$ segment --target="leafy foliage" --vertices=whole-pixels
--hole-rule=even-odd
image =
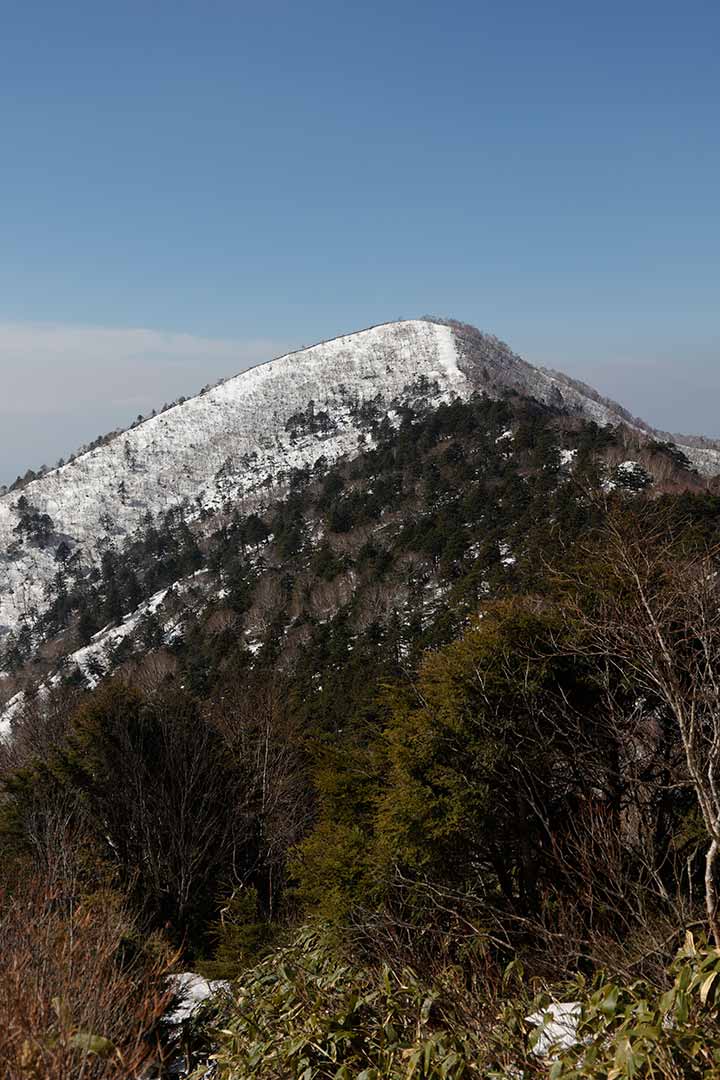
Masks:
[[[428,991],[409,969],[398,974],[386,967],[375,970],[359,968],[348,961],[319,928],[307,928],[292,942],[245,975],[229,1018],[217,1037],[221,1046],[212,1057],[219,1078],[250,1077],[266,1080],[295,1077],[305,1080],[413,1080],[460,1080],[475,1073],[476,1048],[470,1034],[453,1028],[452,1016],[437,992]]]
[[[589,987],[579,986],[582,1008],[577,1030],[577,1047],[561,1055],[550,1071],[551,1080],[569,1080],[612,1077],[622,1080],[638,1077],[696,1078],[714,1076],[720,1066],[720,1031],[718,1010],[720,983],[720,953],[716,950],[697,946],[692,935],[688,934],[685,946],[680,951],[669,972],[671,983],[667,990],[640,980],[622,985],[601,976]]]
[[[89,644],[81,671],[68,664],[15,722],[12,745],[0,748],[0,853],[8,882],[39,872],[87,897],[104,888],[121,892],[148,933],[160,932],[208,975],[239,978],[238,1000],[216,1034],[218,1075],[270,1077],[455,1077],[542,1068],[526,1051],[526,1014],[500,1009],[503,995],[531,1003],[530,985],[567,986],[584,1002],[583,1033],[595,1041],[553,1065],[559,1077],[592,1066],[598,1076],[640,1073],[657,1051],[682,1075],[696,1075],[682,1056],[715,1021],[713,953],[687,955],[668,981],[669,942],[700,917],[706,839],[671,703],[625,650],[598,647],[588,628],[610,610],[614,629],[638,631],[631,574],[621,573],[614,536],[629,537],[647,564],[653,611],[670,612],[676,663],[715,655],[682,617],[689,594],[670,586],[688,559],[697,558],[715,580],[720,503],[666,448],[634,445],[626,432],[581,422],[528,399],[452,401],[429,410],[417,386],[389,416],[360,403],[373,443],[357,457],[330,467],[323,461],[283,477],[283,497],[251,511],[229,503],[215,516],[185,507],[146,522],[125,544],[108,545],[95,571],[82,571],[70,546],[28,512],[16,542],[53,545],[56,569],[49,610],[6,643],[4,662],[18,680],[53,670],[39,643],[53,638],[57,649]],[[311,406],[291,422],[293,437],[328,434],[331,419]],[[678,683],[707,717],[709,681],[687,680],[687,662]],[[529,979],[500,989],[498,971],[522,957]],[[672,490],[660,494],[652,468],[661,459]],[[72,1038],[108,1034],[76,1023]],[[661,1006],[671,981],[689,979]],[[682,1047],[670,1046],[667,1015]],[[660,570],[653,553],[670,551]]]

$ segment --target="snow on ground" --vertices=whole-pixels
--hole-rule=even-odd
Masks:
[[[202,1004],[215,996],[230,992],[230,983],[225,980],[208,980],[198,974],[191,972],[184,972],[179,974],[170,976],[168,980],[172,992],[180,998],[176,1007],[165,1015],[165,1020],[172,1025],[178,1025],[193,1016]]]
[[[512,550],[507,542],[503,541],[499,543],[499,548],[501,559],[501,564],[505,567],[510,567],[515,565],[517,561],[516,557],[512,554]]]
[[[208,980],[197,974],[190,971],[168,977],[169,989],[180,999],[175,1007],[165,1014],[164,1020],[170,1027],[169,1047],[172,1055],[171,1060],[162,1075],[184,1078],[200,1076],[210,1078],[215,1073],[214,1066],[205,1067],[201,1073],[193,1067],[193,1062],[186,1059],[185,1030],[187,1021],[191,1021],[204,1004],[229,998],[231,986],[227,980]]]
[[[106,659],[118,645],[136,631],[142,618],[147,615],[156,614],[168,595],[169,589],[163,589],[154,594],[148,601],[142,604],[116,627],[104,628],[94,635],[90,643],[67,657],[66,664],[71,668],[76,667],[82,673],[90,687],[94,688],[100,680],[100,673],[106,666]],[[52,684],[59,680],[59,676],[53,676]]]
[[[18,716],[25,704],[25,695],[22,690],[10,698],[0,714],[0,741],[3,741],[10,733],[13,720]]]
[[[717,475],[720,471],[720,450],[711,448],[694,447],[681,443],[676,443],[685,454],[692,464],[701,474],[709,476]]]
[[[553,1056],[559,1051],[567,1050],[576,1045],[578,1041],[577,1030],[581,1015],[581,1004],[577,1002],[556,1002],[549,1005],[546,1009],[532,1014],[526,1017],[527,1022],[541,1030],[534,1048],[536,1055],[543,1057]]]
[[[321,455],[329,461],[357,451],[359,427],[352,414],[353,406],[374,398],[387,407],[421,376],[438,378],[441,397],[468,391],[467,379],[458,369],[452,329],[424,321],[391,323],[330,341],[253,368],[200,395],[166,411],[29,484],[22,493],[30,504],[53,519],[56,534],[81,550],[86,561],[95,561],[102,542],[115,542],[134,532],[148,511],[154,516],[186,501],[194,507],[218,508],[228,499],[237,499],[263,491],[269,477],[314,463]],[[16,540],[18,493],[0,497],[0,632],[17,627],[22,616],[46,608],[45,587],[57,571],[53,545],[42,549],[25,541],[15,556],[8,551]],[[312,399],[316,411],[327,410],[335,426],[326,434],[308,433],[295,438],[286,426],[291,417],[305,410]]]
[[[467,388],[467,379],[458,366],[458,356],[454,337],[449,327],[433,324],[437,333],[437,363],[439,370],[431,370],[428,374],[429,378],[443,378],[448,388],[460,393]]]
[[[47,587],[59,569],[54,552],[62,537],[87,565],[97,562],[103,546],[119,543],[138,528],[148,513],[155,517],[182,503],[189,519],[203,508],[218,509],[228,500],[260,501],[281,473],[356,453],[364,434],[356,417],[357,405],[373,400],[384,412],[422,377],[438,384],[437,401],[484,391],[499,395],[505,386],[604,424],[620,422],[620,414],[562,379],[561,375],[530,366],[497,339],[483,335],[463,339],[454,328],[422,319],[386,324],[331,340],[258,366],[148,420],[27,485],[22,493],[32,507],[52,518],[55,527],[54,542],[43,548],[17,534],[19,492],[0,497],[0,637],[47,608]],[[331,419],[325,432],[303,431],[302,423],[288,424],[312,402]],[[694,463],[705,472],[720,471],[720,452],[682,447]]]
[[[144,617],[158,614],[170,593],[181,597],[185,593],[190,583],[205,571],[198,571],[189,578],[180,581],[168,588],[160,590],[115,626],[111,625],[104,627],[94,635],[89,644],[64,657],[62,671],[52,675],[35,691],[41,700],[51,688],[59,685],[64,675],[76,669],[81,673],[90,689],[96,686],[110,666],[110,658],[114,650],[124,641],[136,633]],[[13,720],[19,715],[26,703],[25,691],[18,691],[0,710],[0,741],[9,734]],[[165,640],[168,644],[182,635],[182,620],[172,619],[164,623]]]
[[[625,460],[617,465],[614,470],[615,479],[611,476],[605,478],[602,483],[602,490],[608,493],[615,491],[618,487],[618,474],[622,474],[629,479],[634,476],[641,478],[646,476],[645,471],[640,463],[634,460]],[[621,485],[625,486],[621,479]]]

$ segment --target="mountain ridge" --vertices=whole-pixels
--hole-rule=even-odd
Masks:
[[[368,411],[393,417],[394,406],[419,394],[437,403],[455,396],[521,394],[602,425],[625,424],[649,439],[657,433],[619,406],[566,376],[527,363],[499,339],[458,322],[429,317],[381,324],[288,353],[249,369],[145,421],[27,484],[21,493],[12,492],[0,497],[0,636],[35,618],[46,607],[48,586],[58,569],[57,554],[61,544],[87,564],[98,563],[103,551],[130,535],[145,519],[182,505],[189,520],[232,503],[247,509],[260,503],[292,470],[351,455],[371,441],[367,423]],[[720,453],[683,446],[690,460],[707,473],[720,471]]]

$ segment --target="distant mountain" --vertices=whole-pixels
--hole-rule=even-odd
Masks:
[[[656,432],[615,403],[567,376],[529,365],[500,340],[463,324],[433,318],[384,324],[291,353],[247,371],[144,422],[0,499],[0,636],[31,623],[47,609],[50,584],[68,558],[85,567],[100,563],[102,553],[125,541],[144,522],[177,507],[187,522],[231,504],[246,510],[267,501],[272,490],[279,493],[292,470],[353,455],[372,442],[367,417],[393,414],[399,405],[419,397],[434,403],[481,394],[494,398],[516,393],[601,425],[626,425],[641,437],[654,438]],[[681,449],[700,472],[720,473],[720,451],[684,445]]]

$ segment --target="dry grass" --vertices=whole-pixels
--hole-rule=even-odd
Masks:
[[[71,1077],[75,1080],[141,1077],[158,1054],[155,1030],[169,999],[162,986],[171,959],[161,951],[152,959],[133,946],[133,926],[118,898],[111,893],[80,902],[37,880],[14,891],[12,896],[0,891],[0,1076],[5,1080],[42,1080]]]

